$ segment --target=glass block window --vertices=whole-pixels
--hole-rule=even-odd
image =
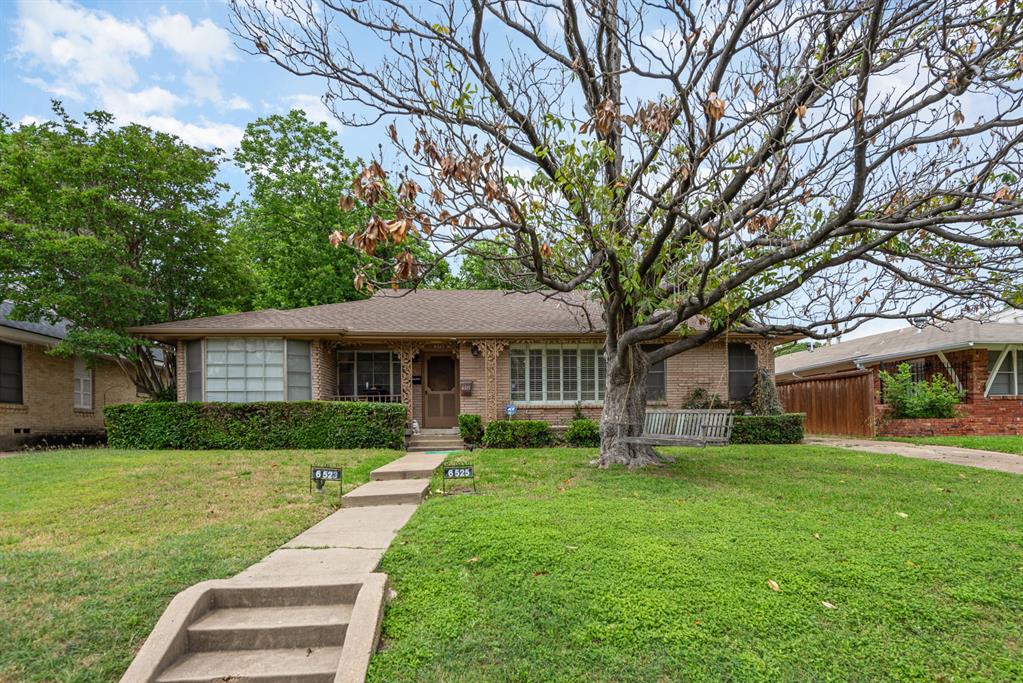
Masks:
[[[261,338],[229,339],[207,338],[206,343],[206,400],[213,402],[285,401],[285,343],[283,339],[265,339]]]
[[[80,410],[92,410],[93,406],[93,370],[88,367],[84,359],[80,357],[75,357],[74,362],[73,390],[74,394],[74,408]]]
[[[400,362],[397,356],[389,351],[362,351],[340,350],[338,354],[338,396],[400,396]]]
[[[572,346],[543,346],[539,347],[511,347],[510,352],[510,384],[512,401],[534,403],[563,403],[603,401],[605,365],[603,355],[597,348]]]

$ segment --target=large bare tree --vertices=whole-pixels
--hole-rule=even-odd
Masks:
[[[1019,195],[1023,114],[1021,96],[1023,4],[1018,1],[882,0],[435,0],[424,2],[401,0],[234,0],[234,27],[248,47],[296,74],[323,78],[326,102],[346,126],[385,125],[395,153],[368,165],[344,203],[378,201],[385,178],[399,186],[400,210],[394,221],[373,220],[349,239],[367,250],[417,231],[430,234],[441,256],[474,249],[498,259],[514,283],[525,273],[538,289],[560,292],[590,288],[603,304],[607,372],[600,464],[642,465],[659,460],[652,449],[624,440],[642,431],[647,367],[740,328],[762,334],[835,335],[869,319],[921,317],[929,321],[981,315],[988,307],[1019,304],[1023,241],[1016,219],[1023,211]],[[430,266],[409,255],[398,257],[396,279]],[[640,346],[653,340],[668,340],[651,352]]]

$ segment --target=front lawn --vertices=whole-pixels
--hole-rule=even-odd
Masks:
[[[116,681],[174,594],[197,581],[234,575],[331,512],[337,504],[336,486],[322,497],[308,495],[309,464],[342,464],[346,491],[367,480],[369,471],[401,455],[393,451],[132,451],[96,449],[63,451],[0,459],[0,681]]]
[[[1023,680],[1023,480],[1019,476],[898,457],[806,446],[736,447],[681,451],[677,465],[654,471],[596,470],[588,465],[593,450],[490,450],[450,458],[475,462],[482,495],[434,496],[423,505],[386,554],[382,564],[398,594],[386,612],[381,651],[372,660],[370,681],[732,681]]]
[[[906,442],[921,445],[941,445],[1003,452],[1012,454],[1023,455],[1023,436],[937,436],[935,437],[917,437],[907,438],[895,437],[887,438],[883,440]]]

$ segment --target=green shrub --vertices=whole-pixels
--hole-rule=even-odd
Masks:
[[[736,444],[790,444],[799,443],[804,438],[804,431],[805,413],[788,413],[780,415],[736,415],[730,442]]]
[[[685,401],[683,407],[687,409],[722,409],[728,407],[727,403],[717,394],[711,394],[705,389],[701,387],[696,387],[690,392]]]
[[[599,423],[595,420],[584,418],[572,420],[565,433],[565,440],[568,445],[575,447],[595,447],[600,445],[600,432]]]
[[[267,449],[290,448],[325,449],[350,448],[403,448],[406,408],[400,404],[344,402],[298,401],[290,402],[217,403],[148,403],[112,405],[105,408],[104,413],[109,445],[115,448],[158,449]]]
[[[483,428],[482,417],[477,414],[460,414],[458,418],[460,437],[465,443],[479,444],[483,436]]]
[[[957,404],[962,400],[962,392],[943,375],[934,375],[928,381],[915,382],[909,363],[901,363],[894,375],[882,370],[880,376],[885,402],[892,407],[891,418],[952,418],[957,416]]]
[[[554,439],[549,425],[546,421],[524,420],[496,420],[488,423],[486,427],[483,439],[483,446],[490,448],[533,448],[551,445]]]

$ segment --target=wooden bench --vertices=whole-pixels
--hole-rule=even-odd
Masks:
[[[622,437],[625,442],[658,445],[698,446],[727,444],[731,434],[735,415],[730,409],[685,409],[683,410],[647,410],[645,417],[643,434],[637,437]]]

